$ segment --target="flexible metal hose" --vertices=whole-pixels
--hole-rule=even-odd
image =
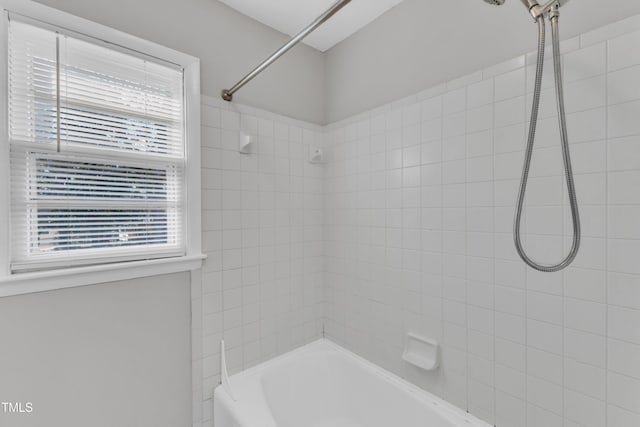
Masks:
[[[543,272],[556,272],[562,270],[572,263],[578,252],[580,245],[580,221],[569,149],[562,77],[557,9],[550,16],[552,30],[554,69],[561,141],[565,173],[573,225],[573,241],[571,249],[566,258],[557,264],[551,265],[542,265],[529,258],[522,245],[520,230],[524,203],[535,139],[538,118],[544,62],[545,38],[545,23],[544,16],[538,17],[539,39],[533,105],[523,170],[519,191],[514,224],[514,239],[517,252],[524,262],[536,270]]]

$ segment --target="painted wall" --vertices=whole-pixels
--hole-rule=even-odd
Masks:
[[[214,0],[125,0],[103,1],[69,0],[36,0],[42,3],[201,58],[202,92],[218,98],[221,90],[234,84],[260,62],[287,41],[289,37],[255,21]],[[266,109],[273,112],[320,124],[325,123],[324,110],[324,57],[320,52],[305,45],[299,45],[274,64],[235,96],[235,102]]]
[[[640,425],[640,265],[640,212],[640,15],[563,42],[569,134],[583,231],[581,251],[573,264],[563,272],[547,274],[528,269],[515,252],[512,235],[513,213],[522,166],[534,71],[534,56],[521,56],[327,127],[327,150],[331,156],[326,172],[326,334],[356,352],[498,427],[628,427]],[[563,174],[552,77],[547,71],[522,231],[529,255],[547,264],[561,259],[571,245],[571,225]],[[429,374],[411,367],[400,359],[408,331],[438,340],[442,345],[442,367]]]
[[[404,2],[326,53],[326,116],[329,123],[400,98],[535,49],[537,36],[536,26],[519,0],[511,0],[501,7],[490,6],[481,0],[405,0]],[[640,3],[636,1],[611,1],[604,8],[601,0],[580,0],[567,3],[561,15],[561,31],[564,39],[640,12]]]
[[[191,326],[189,273],[176,274],[12,297],[0,298],[0,324],[2,328],[0,352],[0,401],[33,402],[33,413],[7,415],[0,410],[0,425],[7,426],[97,427],[126,426],[167,427],[191,425]]]

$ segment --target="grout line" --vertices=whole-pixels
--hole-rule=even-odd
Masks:
[[[495,101],[495,78],[491,78],[492,96],[492,112],[493,119],[491,137],[491,158],[492,162],[491,173],[491,183],[492,205],[491,210],[492,250],[493,254],[492,265],[492,293],[493,291],[492,300],[493,334],[492,343],[493,347],[492,374],[493,402],[493,421],[494,427],[497,423],[497,398],[496,375],[496,351],[497,347],[496,338],[496,252],[496,238],[495,230],[496,212],[495,175]],[[526,81],[526,70],[525,72],[525,83]]]
[[[566,269],[560,272],[561,300],[561,335],[562,339],[560,351],[561,355],[562,376],[560,382],[562,389],[561,404],[561,417],[566,424],[566,415],[565,411],[566,403],[566,386],[565,382],[566,372],[566,317]],[[570,202],[568,192],[569,188],[565,177],[562,182],[565,189],[562,194],[563,209],[561,209],[561,237],[560,241],[563,255],[567,252],[566,232],[567,228],[565,212]],[[566,74],[566,55],[562,55],[560,61],[561,73],[560,75],[564,85]],[[565,87],[573,83],[566,83],[564,88],[563,95],[564,97],[567,91]],[[571,113],[566,112],[565,120],[567,120]],[[570,146],[570,135],[567,142]],[[590,78],[600,78],[600,76]],[[561,114],[558,110],[557,115]],[[606,85],[606,76],[604,79]],[[560,145],[563,143],[560,140]]]
[[[524,425],[528,426],[529,401],[528,390],[528,377],[529,373],[528,352],[529,345],[528,340],[528,273],[529,267],[525,265],[523,285],[524,285],[524,335],[523,339],[524,353],[524,403]],[[527,107],[525,103],[524,118],[525,116],[523,128],[525,133],[524,138],[526,142],[528,133],[527,126],[528,123],[530,127],[529,119],[527,117]],[[521,225],[526,231],[527,227],[527,205],[525,199],[523,219]],[[525,66],[525,93],[528,79],[529,79],[529,69]],[[523,244],[526,245],[526,232]]]
[[[607,77],[605,84],[605,154],[605,214],[605,261],[605,284],[605,347],[605,361],[604,366],[605,384],[604,397],[605,427],[609,426],[608,393],[609,371],[609,274],[609,211],[610,207],[609,180],[609,114],[610,108],[609,103],[609,78]],[[611,73],[609,70],[609,40],[604,41],[605,55],[605,68],[608,77]]]
[[[440,281],[441,293],[440,295],[441,339],[444,343],[445,334],[444,329],[445,322],[444,317],[444,297],[445,293],[444,268],[444,221],[445,216],[444,207],[444,141],[443,137],[444,133],[444,112],[445,94],[439,95],[440,103],[440,138],[439,142],[440,146],[440,158],[439,162],[440,166],[440,175],[441,173],[439,188],[440,186],[440,201],[439,201],[441,213],[440,222],[441,235],[440,250]],[[444,387],[442,387],[441,394],[444,399]]]
[[[464,142],[464,180],[465,184],[464,191],[464,220],[465,252],[464,256],[465,264],[465,276],[464,280],[465,286],[465,340],[465,355],[466,367],[465,371],[466,381],[466,400],[467,412],[469,412],[470,403],[469,398],[469,325],[469,267],[468,269],[469,245],[468,214],[469,209],[468,196],[469,187],[468,176],[468,168],[469,160],[467,156],[468,145],[467,128],[469,114],[468,103],[468,91],[469,85],[465,85],[464,101],[465,105],[464,116],[465,125]]]

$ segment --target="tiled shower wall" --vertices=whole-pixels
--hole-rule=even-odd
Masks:
[[[570,141],[583,229],[582,248],[574,264],[563,272],[544,275],[526,267],[516,254],[512,238],[512,219],[521,169],[532,96],[535,55],[526,55],[327,127],[325,179],[325,319],[328,337],[499,427],[640,427],[640,26],[640,19],[636,17],[562,43]],[[547,61],[540,121],[523,225],[526,248],[534,259],[549,263],[561,259],[571,244],[571,226],[562,166],[550,57]],[[426,374],[403,363],[401,357],[406,332],[415,332],[442,343],[442,365],[438,371]]]
[[[227,364],[230,374],[239,371],[318,338],[322,332],[323,218],[323,170],[321,166],[309,164],[309,147],[321,147],[323,140],[323,128],[263,111],[202,96],[202,185],[203,251],[208,257],[204,264],[201,283],[194,274],[192,294],[193,326],[193,350],[194,426],[212,425],[212,393],[220,378],[220,340],[224,338],[226,345]],[[250,135],[255,140],[251,154],[243,155],[238,152],[240,131]]]

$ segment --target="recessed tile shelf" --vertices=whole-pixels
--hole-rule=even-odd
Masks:
[[[431,371],[437,369],[439,366],[439,344],[435,341],[421,337],[412,333],[408,333],[404,352],[402,356],[403,360],[410,364],[426,371]]]

